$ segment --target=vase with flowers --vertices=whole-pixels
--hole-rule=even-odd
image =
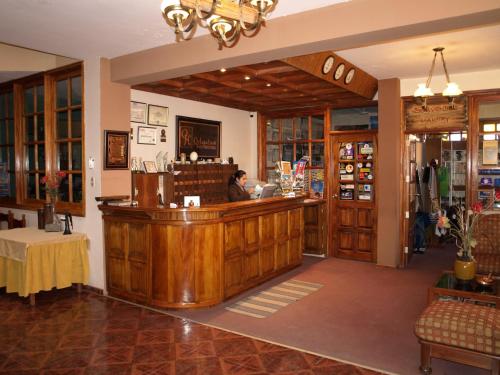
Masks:
[[[55,204],[59,195],[59,190],[62,182],[66,176],[65,172],[57,171],[55,175],[42,177],[41,182],[49,198],[49,202],[44,204],[45,231],[61,231],[62,227],[61,222],[55,211]]]
[[[474,238],[477,225],[484,213],[484,209],[481,202],[476,202],[470,209],[460,208],[454,213],[456,220],[451,224],[448,218],[443,216],[439,218],[438,227],[443,228],[448,228],[451,235],[455,238],[458,249],[454,267],[455,272],[455,276],[458,280],[467,282],[471,280],[475,277],[476,265],[473,255],[473,250],[478,241]]]

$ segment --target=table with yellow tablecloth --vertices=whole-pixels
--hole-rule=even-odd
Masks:
[[[7,293],[16,292],[21,296],[25,297],[43,290],[58,289],[68,287],[75,283],[87,284],[89,271],[86,235],[81,233],[73,233],[69,235],[64,235],[60,232],[46,232],[32,227],[0,231],[0,287],[6,287]]]

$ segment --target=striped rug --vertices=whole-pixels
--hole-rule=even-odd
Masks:
[[[280,309],[320,289],[324,285],[291,279],[285,282],[279,284],[226,307],[226,310],[245,315],[257,318],[266,318]]]

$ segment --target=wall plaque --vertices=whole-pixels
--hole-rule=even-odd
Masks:
[[[448,102],[447,98],[441,97],[428,99],[426,109],[420,104],[413,101],[405,104],[405,119],[406,131],[425,131],[446,130],[462,130],[466,128],[468,123],[467,108],[467,97],[456,98],[453,105]]]
[[[176,157],[179,158],[181,153],[189,154],[193,151],[197,152],[199,157],[204,158],[220,158],[220,136],[221,122],[180,116],[176,116]]]

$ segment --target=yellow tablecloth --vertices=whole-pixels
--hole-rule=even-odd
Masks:
[[[60,233],[47,233],[34,228],[21,228],[0,232],[0,247],[11,240],[17,243],[10,248],[21,247],[20,243],[25,245],[26,250],[24,262],[10,257],[0,256],[0,287],[6,286],[7,293],[15,292],[24,297],[42,290],[49,290],[53,288],[64,288],[69,286],[73,283],[80,283],[87,284],[89,271],[87,248],[87,239],[84,234],[78,233],[64,236]]]

